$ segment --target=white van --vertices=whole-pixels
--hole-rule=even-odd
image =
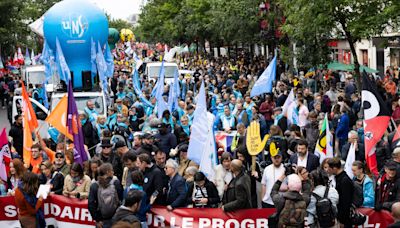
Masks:
[[[44,83],[46,79],[45,72],[45,66],[43,65],[33,65],[31,66],[24,66],[22,69],[22,77],[25,82],[27,82],[27,86],[28,88],[30,84],[31,85],[35,86],[35,85]],[[48,93],[52,93],[55,89],[54,90],[54,85],[58,85],[60,80],[59,81],[59,77],[56,73],[46,85],[46,90]]]
[[[146,63],[146,66],[145,73],[148,77],[150,81],[152,79],[156,81],[158,79],[160,71],[161,65],[163,63],[159,62],[148,62],[150,63]],[[165,81],[168,85],[169,84],[174,81],[174,75],[177,70],[179,71],[178,65],[175,63],[164,62],[165,74]]]
[[[61,99],[66,93],[53,93],[50,104],[50,110],[45,107],[33,98],[30,98],[30,100],[35,110],[34,110],[36,114],[40,128],[39,134],[44,138],[48,138],[49,136],[48,131],[49,127],[48,123],[44,121],[47,117],[51,110],[53,110]],[[95,106],[96,111],[101,115],[107,116],[107,111],[106,98],[102,92],[74,92],[74,95],[78,110],[83,111],[86,106],[86,102],[89,100],[93,101]],[[22,96],[13,96],[12,113],[12,120],[14,123],[14,116],[21,113]]]

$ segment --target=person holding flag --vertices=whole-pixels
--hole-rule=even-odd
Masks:
[[[362,75],[362,101],[364,108],[364,131],[365,139],[364,137],[365,151],[365,158],[368,166],[372,173],[376,176],[378,175],[378,166],[376,156],[376,145],[381,139],[387,128],[389,124],[390,118],[390,114],[388,109],[384,101],[380,95],[375,85],[371,81],[369,77],[365,71],[364,71]]]

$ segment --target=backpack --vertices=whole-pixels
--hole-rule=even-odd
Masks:
[[[98,207],[100,211],[102,216],[104,219],[108,219],[112,218],[119,205],[119,200],[118,196],[117,191],[114,184],[117,177],[113,177],[113,178],[106,188],[103,188],[103,187],[99,185],[98,192]]]
[[[352,204],[357,208],[362,206],[363,204],[364,199],[363,194],[363,189],[362,185],[359,184],[354,181],[353,182],[353,200]]]
[[[306,211],[307,205],[306,207],[306,203],[304,200],[300,200],[296,201],[286,198],[285,200],[284,207],[280,213],[279,216],[278,227],[282,227],[291,228],[289,227],[297,228],[304,227],[304,219],[307,215]]]
[[[329,185],[325,190],[324,196],[322,197],[313,192],[312,194],[316,199],[317,200],[316,205],[316,209],[317,219],[320,227],[331,227],[335,225],[336,215],[336,214],[331,201],[328,197],[329,189]]]

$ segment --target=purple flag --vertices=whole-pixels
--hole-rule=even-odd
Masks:
[[[67,120],[67,124],[68,132],[73,135],[74,145],[74,162],[80,163],[82,166],[84,161],[88,160],[88,157],[86,152],[84,148],[84,140],[82,131],[82,127],[80,121],[77,107],[73,93],[73,90],[71,81],[69,81],[68,88],[68,99],[67,116],[68,116]]]

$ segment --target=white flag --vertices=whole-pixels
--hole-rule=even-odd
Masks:
[[[355,145],[356,144],[352,143],[348,152],[347,158],[346,160],[344,169],[349,177],[350,177],[352,180],[354,176],[352,170],[352,165],[355,160]]]

